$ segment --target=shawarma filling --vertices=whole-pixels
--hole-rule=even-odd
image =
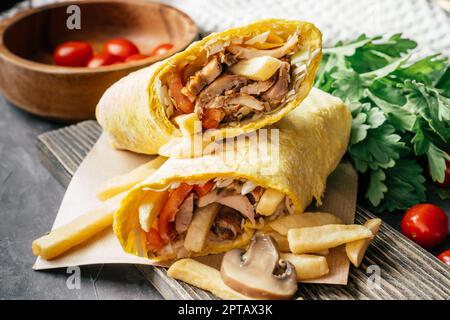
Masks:
[[[291,201],[285,194],[275,190],[261,187],[250,181],[231,179],[217,179],[193,183],[173,183],[164,191],[158,192],[156,198],[154,191],[150,203],[145,201],[145,197],[139,208],[139,220],[141,228],[146,232],[148,254],[159,256],[176,254],[178,258],[191,255],[190,253],[200,252],[209,244],[233,241],[244,233],[244,226],[247,221],[253,224],[264,225],[264,218],[272,220],[282,215],[293,213],[294,209]]]
[[[274,31],[267,31],[259,34],[220,40],[213,39],[206,45],[202,55],[188,57],[157,81],[157,92],[163,104],[168,118],[183,132],[186,127],[188,132],[195,133],[192,125],[193,121],[201,121],[201,130],[215,129],[225,126],[235,126],[245,120],[253,120],[278,109],[293,99],[308,71],[308,66],[314,57],[319,53],[320,49],[313,50],[302,45],[299,31],[288,36]]]

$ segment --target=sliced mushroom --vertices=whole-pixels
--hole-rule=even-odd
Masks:
[[[230,75],[226,74],[228,75],[223,75],[218,78],[202,91],[201,92],[196,100],[195,111],[198,112],[203,109],[206,104],[216,97],[220,95],[225,91],[237,86],[246,84],[248,80],[244,77],[236,75]]]
[[[297,289],[296,272],[294,266],[289,262],[280,259],[280,255],[275,242],[271,236],[260,234],[254,237],[248,249],[245,253],[240,249],[234,249],[226,253],[223,258],[221,268],[221,275],[225,284],[236,291],[253,298],[268,299],[283,299],[292,298]]]
[[[227,96],[219,96],[215,98],[209,103],[204,107],[209,109],[224,108],[234,108],[235,106],[239,106],[239,108],[244,106],[256,110],[261,111],[265,109],[268,104],[267,102],[261,101],[250,95],[243,93],[233,93]]]
[[[263,50],[251,48],[235,45],[230,45],[225,49],[232,53],[239,59],[250,59],[255,57],[266,56],[271,56],[275,58],[280,58],[293,51],[294,47],[298,44],[298,35],[295,34],[288,39],[284,45],[278,48],[267,50]]]
[[[275,82],[275,77],[273,77],[265,81],[259,81],[249,84],[245,86],[240,89],[240,92],[252,95],[258,95],[266,91],[272,87]]]
[[[265,109],[265,103],[261,101],[250,95],[244,93],[240,93],[234,95],[227,98],[226,103],[228,105],[237,105],[249,107],[249,108],[261,111]]]
[[[194,195],[192,192],[183,202],[180,206],[176,215],[175,220],[175,228],[178,233],[181,233],[186,232],[192,220],[194,204]]]
[[[254,210],[253,206],[250,202],[247,197],[240,194],[225,195],[219,194],[215,191],[213,191],[204,196],[199,198],[198,203],[198,207],[203,207],[208,205],[212,203],[218,203],[227,206],[236,210],[240,212],[243,216],[248,218],[253,224],[255,223],[254,214]]]

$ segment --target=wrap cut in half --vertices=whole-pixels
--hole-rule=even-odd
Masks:
[[[177,139],[195,134],[208,132],[204,139],[217,139],[217,137],[233,137],[275,123],[292,110],[307,96],[313,84],[315,74],[321,59],[321,32],[313,25],[306,22],[275,19],[257,21],[249,25],[212,34],[199,41],[192,44],[185,50],[161,62],[135,72],[120,80],[109,88],[100,100],[96,112],[97,120],[109,137],[114,147],[146,154],[160,154],[166,156],[171,156],[169,147],[160,151],[161,147]]]
[[[197,256],[219,253],[247,245],[255,230],[263,227],[265,223],[284,215],[303,212],[314,198],[320,204],[328,176],[337,166],[346,150],[351,128],[351,114],[341,100],[314,88],[301,105],[276,124],[253,133],[256,139],[250,134],[233,145],[224,147],[222,151],[195,158],[170,158],[153,174],[144,181],[129,191],[115,215],[114,231],[126,252],[161,261],[190,256]]]

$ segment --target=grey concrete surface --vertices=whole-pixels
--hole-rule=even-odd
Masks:
[[[126,265],[110,265],[81,267],[80,289],[69,289],[66,282],[71,279],[66,269],[43,271],[33,271],[32,266],[35,260],[31,250],[31,242],[49,230],[53,222],[65,190],[40,163],[35,145],[36,138],[39,134],[63,126],[30,115],[15,108],[0,95],[0,299],[163,299],[134,266]]]

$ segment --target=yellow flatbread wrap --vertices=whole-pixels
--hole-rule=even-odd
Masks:
[[[283,100],[274,107],[265,111],[255,111],[256,115],[245,118],[244,113],[253,114],[247,109],[232,115],[244,119],[226,122],[215,128],[209,128],[207,137],[229,137],[253,131],[278,121],[297,106],[308,94],[313,84],[315,74],[322,56],[321,47],[321,32],[312,24],[307,22],[276,19],[260,21],[244,26],[212,34],[199,41],[193,43],[183,51],[163,61],[130,74],[113,85],[104,93],[97,106],[96,112],[97,120],[108,135],[113,147],[120,149],[125,149],[144,154],[159,154],[171,157],[170,150],[159,151],[161,147],[189,134],[183,133],[174,118],[174,100],[165,83],[173,73],[181,68],[187,69],[191,65],[205,63],[213,57],[227,51],[223,48],[230,45],[261,48],[267,51],[279,48],[284,43],[295,37],[296,45],[291,52],[279,59],[291,63],[290,72],[289,92],[283,95]],[[258,79],[266,74],[271,67],[280,68],[276,61],[262,59],[253,65],[259,67],[265,63],[261,70],[253,71]],[[230,74],[230,68],[222,61],[222,74]],[[235,59],[242,57],[242,53],[236,53]],[[236,102],[230,106],[236,107],[240,104]],[[262,103],[267,109],[267,101]],[[226,62],[230,65],[236,61]],[[203,113],[197,110],[201,117]]]
[[[319,205],[324,192],[328,175],[336,168],[346,151],[351,127],[351,114],[341,100],[317,89],[313,89],[300,106],[291,112],[279,122],[266,129],[261,129],[254,133],[259,138],[253,141],[249,134],[243,144],[238,146],[237,137],[234,146],[227,146],[221,151],[194,158],[170,158],[150,177],[132,189],[122,202],[120,209],[115,213],[114,231],[123,247],[127,252],[159,260],[180,258],[180,251],[176,250],[169,255],[149,254],[146,249],[145,233],[140,226],[138,214],[139,208],[149,194],[156,194],[160,191],[185,183],[190,184],[203,184],[207,181],[224,181],[228,178],[249,181],[253,184],[285,195],[290,202],[293,210],[284,214],[302,213],[314,198]],[[202,251],[193,253],[184,252],[181,256],[196,256],[224,252],[234,248],[247,245],[257,225],[274,217],[257,215],[253,224],[246,218],[242,233],[235,240],[207,241]],[[158,212],[154,212],[153,221],[158,219]]]

